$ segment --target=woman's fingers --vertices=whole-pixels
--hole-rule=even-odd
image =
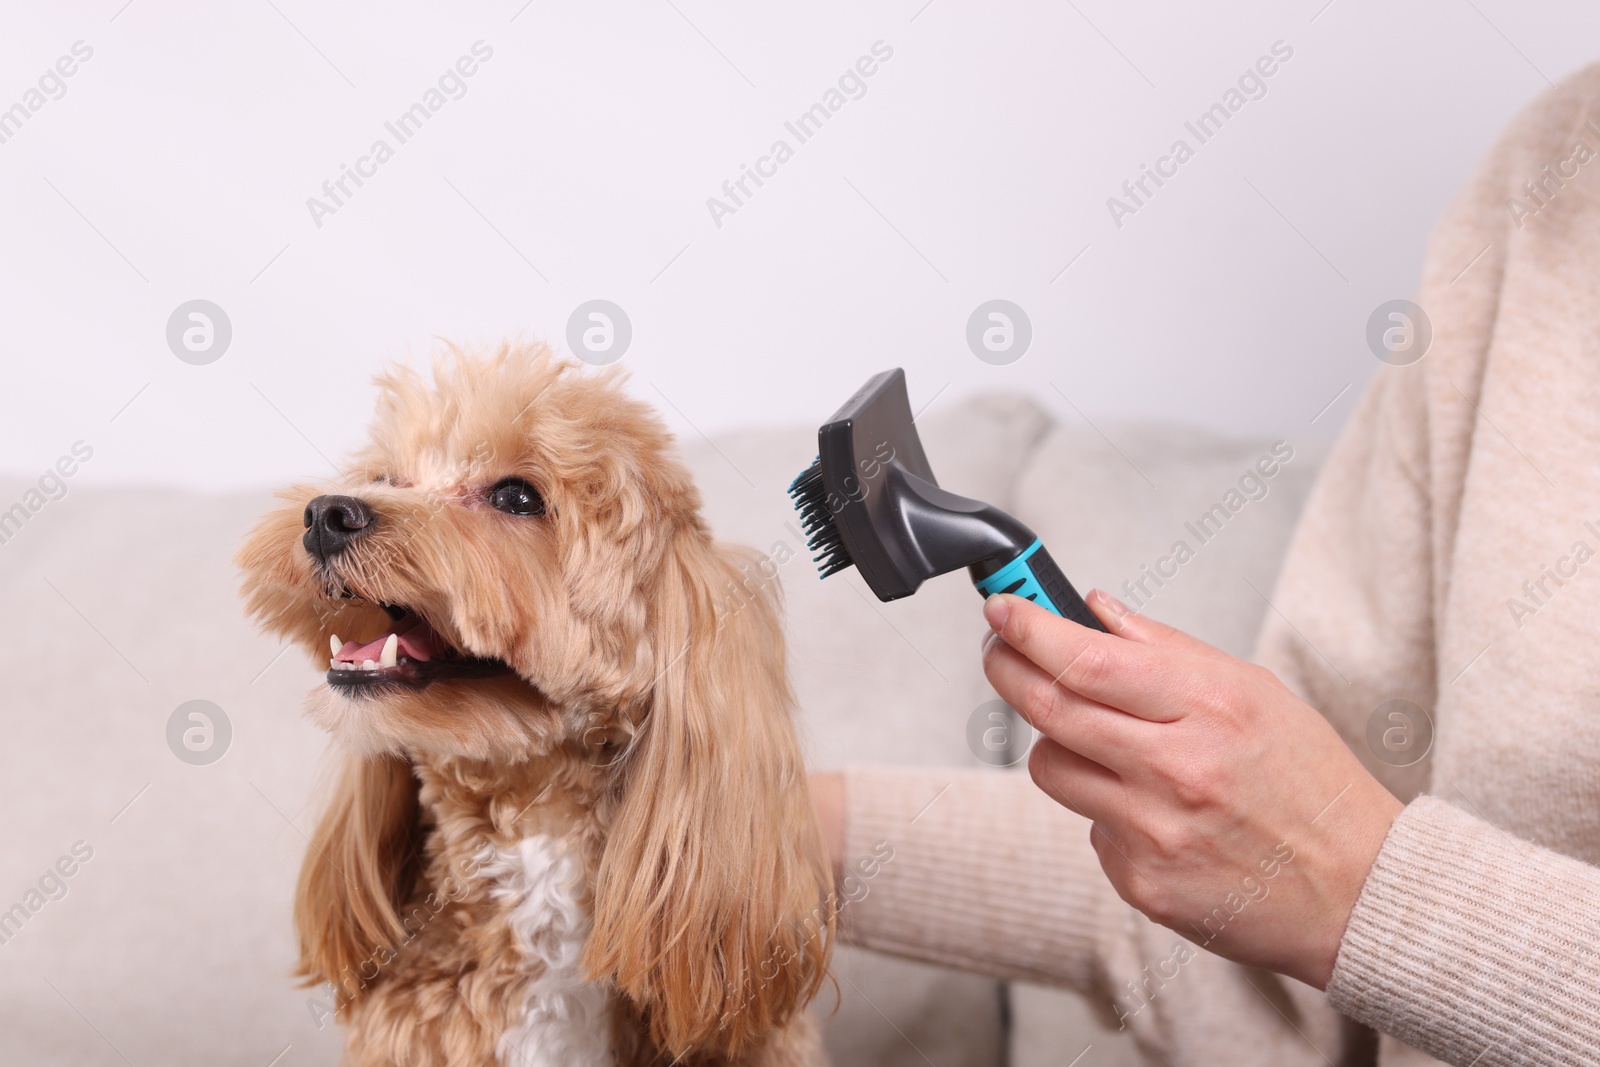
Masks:
[[[1057,615],[1023,598],[1004,594],[989,597],[984,606],[985,617],[1007,645],[1038,666],[1052,681],[1094,701],[1152,721],[1171,721],[1184,715],[1183,703],[1172,698],[1192,685],[1196,658],[1180,651],[1087,628]],[[1123,619],[1119,622],[1127,632],[1154,633],[1142,628],[1148,620]]]
[[[1103,590],[1095,588],[1086,596],[1086,603],[1111,633],[1124,639],[1216,658],[1229,658],[1225,652],[1172,626],[1133,611],[1121,602]]]
[[[1029,756],[1029,772],[1035,783],[1044,793],[1063,806],[1095,822],[1122,808],[1124,788],[1122,781],[1113,771],[1055,742],[1046,736],[1036,743]]]
[[[991,637],[984,650],[985,673],[998,694],[1038,731],[1062,745],[1121,774],[1139,765],[1142,753],[1157,741],[1155,724],[1097,702],[1057,684],[1035,664],[997,637]]]

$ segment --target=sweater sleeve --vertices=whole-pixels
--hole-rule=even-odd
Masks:
[[[1351,915],[1327,993],[1336,1009],[1449,1063],[1485,1067],[1514,1064],[1593,1064],[1600,1061],[1600,871],[1569,857],[1518,840],[1434,797],[1423,797],[1410,804],[1394,824]]]
[[[1040,794],[1024,773],[850,767],[846,772],[845,871],[841,925],[845,938],[863,947],[1007,978],[1086,988],[1092,984],[1097,932],[1107,925],[1115,898],[1088,841],[1088,823]]]
[[[1225,1062],[1247,1067],[1322,1067],[1349,1062],[1351,1032],[1315,990],[1286,978],[1232,964],[1151,921],[1120,899],[1099,866],[1086,820],[1054,803],[1023,772],[852,767],[845,772],[846,865],[839,933],[846,943],[998,977],[1064,987],[1083,993],[1111,1027],[1129,1029],[1148,1063],[1184,1067]]]

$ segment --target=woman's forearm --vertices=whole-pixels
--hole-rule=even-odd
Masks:
[[[844,841],[844,776],[838,772],[815,772],[810,775],[810,791],[814,809],[822,831],[836,885],[842,881]]]

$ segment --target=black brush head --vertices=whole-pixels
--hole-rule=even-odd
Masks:
[[[1010,561],[1034,538],[1017,520],[986,504],[950,493],[938,487],[915,427],[903,370],[896,368],[871,377],[818,431],[819,458],[793,481],[789,490],[823,578],[854,565],[878,599],[888,601],[911,595],[929,578],[962,567]]]
[[[889,600],[911,594],[920,582],[904,555],[902,539],[887,532],[892,525],[892,497],[886,484],[892,469],[905,468],[934,481],[913,421],[904,372],[897,368],[872,376],[818,431],[819,458],[791,484],[791,492],[823,578],[854,565],[880,599]]]

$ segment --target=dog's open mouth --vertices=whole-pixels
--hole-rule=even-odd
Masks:
[[[421,616],[406,608],[381,604],[393,621],[387,633],[370,641],[341,641],[337,634],[330,638],[331,661],[326,678],[331,686],[351,689],[391,685],[419,687],[436,680],[485,677],[510,673],[512,668],[499,659],[468,656],[451,646]]]

